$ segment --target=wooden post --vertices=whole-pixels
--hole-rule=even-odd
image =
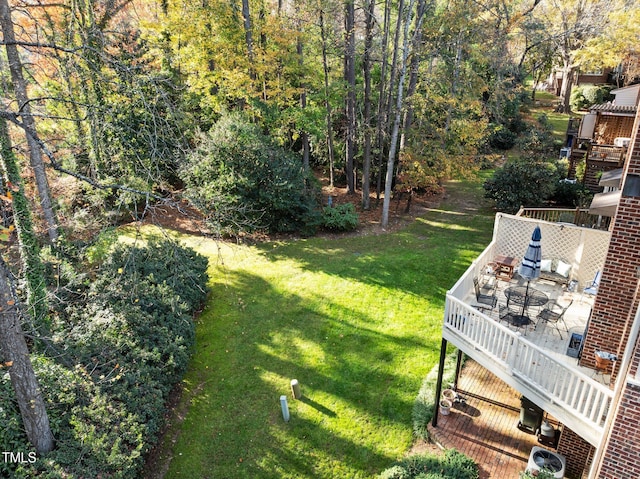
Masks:
[[[292,379],[291,382],[292,397],[295,399],[299,399],[298,400],[302,398],[302,395],[300,385],[297,379]]]

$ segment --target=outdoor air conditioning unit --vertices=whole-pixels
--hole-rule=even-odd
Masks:
[[[631,138],[625,137],[616,137],[613,143],[615,147],[628,147],[631,141]]]
[[[544,469],[553,474],[553,478],[560,479],[564,478],[566,465],[566,461],[564,456],[556,452],[551,451],[538,446],[534,446],[531,451],[527,466],[527,470],[532,472]]]

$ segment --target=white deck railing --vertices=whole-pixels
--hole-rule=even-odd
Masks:
[[[552,413],[556,418],[593,443],[599,440],[603,432],[604,421],[612,399],[613,391],[589,377],[576,368],[553,357],[518,333],[511,330],[449,293],[446,300],[445,319],[443,336],[472,357],[482,354],[485,359],[490,358],[492,365],[492,371],[524,394],[534,394],[544,402],[541,406]]]
[[[602,435],[604,423],[614,392],[583,373],[575,363],[554,355],[474,308],[472,304],[474,295],[473,279],[486,271],[487,265],[499,254],[516,257],[524,253],[535,225],[539,225],[543,231],[543,257],[554,258],[565,258],[573,263],[572,278],[583,282],[602,266],[610,238],[609,233],[585,228],[569,227],[556,223],[498,214],[496,220],[492,242],[473,262],[447,294],[445,306],[443,337],[544,409],[596,447]]]

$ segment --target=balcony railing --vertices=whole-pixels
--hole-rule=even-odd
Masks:
[[[610,218],[604,218],[598,215],[590,214],[588,209],[584,208],[521,208],[517,215],[519,216],[551,222],[570,223],[579,226],[607,230],[610,223]]]
[[[487,264],[498,254],[513,254],[505,250],[504,237],[512,238],[516,231],[529,231],[539,220],[533,221],[529,219],[498,215],[493,240],[460,278],[447,294],[443,330],[443,337],[522,394],[535,402],[568,427],[594,445],[598,445],[603,433],[604,423],[612,401],[613,391],[585,374],[570,358],[555,354],[532,342],[520,333],[511,330],[472,306],[473,300],[473,279],[484,272]],[[572,247],[585,252],[591,260],[601,257],[599,250],[605,247],[606,232],[581,229],[588,238],[584,237]],[[549,252],[553,244],[567,246],[569,240],[559,236],[569,234],[576,235],[579,231],[548,224],[542,225]],[[593,244],[603,242],[599,249],[593,249]],[[601,267],[594,264],[591,269]]]
[[[627,148],[623,147],[618,147],[611,145],[603,145],[593,144],[588,154],[588,159],[591,160],[615,164],[617,168],[623,166]]]
[[[575,368],[556,359],[518,333],[509,329],[467,304],[449,294],[447,298],[443,336],[506,382],[531,399],[536,398],[538,404],[581,436],[597,445],[603,433],[604,423],[613,395],[612,391]]]

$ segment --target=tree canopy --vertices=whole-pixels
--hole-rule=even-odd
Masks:
[[[0,326],[18,339],[0,345],[13,384],[0,387],[0,393],[17,400],[12,418],[23,417],[26,440],[15,421],[6,430],[8,440],[29,441],[42,453],[54,454],[49,472],[65,475],[68,467],[86,478],[117,469],[119,460],[129,468],[121,477],[136,477],[145,432],[157,432],[157,409],[144,410],[139,417],[127,405],[131,388],[109,382],[125,364],[146,364],[128,386],[149,382],[148,393],[156,407],[182,372],[193,337],[188,317],[201,299],[204,264],[173,245],[150,247],[190,264],[200,294],[162,277],[163,266],[128,277],[131,257],[140,265],[153,259],[137,248],[102,255],[104,269],[97,270],[90,252],[101,248],[110,227],[147,217],[156,206],[189,203],[204,215],[210,233],[222,236],[288,232],[311,235],[316,229],[349,230],[358,222],[354,206],[330,207],[320,193],[316,176],[329,176],[330,187],[342,186],[367,209],[382,203],[380,224],[386,227],[393,195],[437,190],[448,176],[475,173],[494,148],[519,147],[526,159],[505,164],[486,188],[501,208],[514,209],[553,194],[558,165],[548,159],[551,146],[543,129],[527,129],[521,110],[528,100],[526,78],[537,83],[555,64],[565,73],[559,109],[569,111],[571,78],[578,69],[626,65],[626,81],[636,81],[640,7],[625,0],[490,0],[483,2],[428,0],[277,0],[185,0],[55,1],[0,0],[2,106],[0,110],[1,171],[0,288],[3,309],[10,312]],[[64,453],[86,440],[95,448],[112,440],[108,431],[100,435],[91,428],[110,430],[112,420],[127,429],[126,440],[71,467]],[[84,399],[81,407],[48,416],[47,407],[59,403],[71,408],[73,394]],[[167,364],[171,365],[170,382],[158,377]],[[144,295],[135,285],[142,276],[149,289]],[[119,294],[140,292],[122,304]],[[59,390],[50,385],[55,377],[61,378]],[[54,451],[54,436],[65,438]],[[47,381],[41,391],[38,375]],[[112,414],[103,424],[98,416]],[[89,308],[91,318],[77,308]]]

